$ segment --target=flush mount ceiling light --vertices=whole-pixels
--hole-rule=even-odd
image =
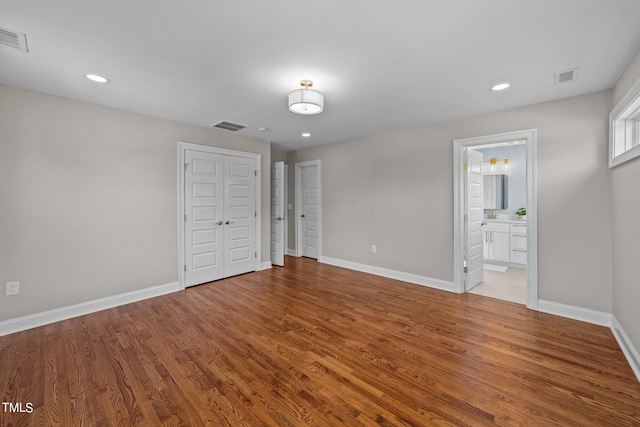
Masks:
[[[318,114],[322,112],[324,108],[324,98],[323,94],[315,90],[310,89],[314,84],[309,80],[302,80],[300,83],[303,89],[297,89],[290,92],[288,98],[288,106],[290,111],[297,114],[310,115]]]
[[[510,84],[508,83],[502,83],[494,85],[490,89],[493,91],[501,91],[506,89],[510,87]]]
[[[105,77],[99,75],[93,74],[85,74],[85,77],[90,80],[94,82],[101,83],[108,83],[111,81]]]
[[[304,132],[306,133],[302,133],[301,136],[304,137],[309,137],[312,135],[308,132]]]

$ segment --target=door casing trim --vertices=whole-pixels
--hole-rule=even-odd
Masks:
[[[214,147],[184,142],[178,142],[177,147],[177,178],[178,186],[177,191],[178,195],[177,206],[178,213],[177,217],[178,225],[178,284],[181,290],[185,289],[185,273],[184,269],[186,264],[185,255],[185,228],[184,219],[185,213],[184,198],[185,194],[184,189],[185,182],[184,167],[186,157],[184,153],[188,150],[224,155],[230,155],[241,157],[254,159],[256,164],[256,190],[255,194],[256,200],[256,225],[255,229],[256,233],[256,250],[257,254],[255,262],[255,271],[262,270],[261,257],[261,225],[262,221],[261,206],[261,155],[256,153],[245,152]]]
[[[529,129],[519,131],[461,139],[453,140],[454,202],[454,291],[458,293],[465,293],[464,286],[464,199],[465,195],[463,175],[464,149],[479,146],[517,140],[526,140],[527,168],[526,174],[527,196],[527,286],[526,306],[530,309],[538,311],[538,237],[537,226],[538,220],[537,143],[537,129]]]
[[[317,165],[318,171],[318,247],[317,245],[318,255],[317,260],[322,261],[322,185],[321,160],[313,160],[309,161],[295,163],[295,195],[296,201],[295,206],[295,222],[296,244],[295,252],[297,257],[302,256],[302,239],[300,221],[300,213],[302,210],[302,168],[309,166]]]

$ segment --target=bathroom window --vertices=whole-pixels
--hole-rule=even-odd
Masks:
[[[632,159],[636,157],[640,156],[640,79],[636,83],[614,108],[609,115],[609,167],[612,168]]]

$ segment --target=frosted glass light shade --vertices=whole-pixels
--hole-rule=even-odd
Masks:
[[[291,91],[288,97],[288,102],[289,110],[295,113],[300,114],[309,115],[318,114],[322,112],[324,108],[324,97],[322,93],[311,89],[304,88]]]

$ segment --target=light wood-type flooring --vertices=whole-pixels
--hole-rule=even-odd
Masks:
[[[474,294],[485,296],[513,302],[521,304],[526,304],[526,270],[517,268],[510,267],[504,272],[495,271],[484,269],[484,280],[467,292]]]
[[[1,426],[59,425],[64,426],[226,426],[379,426],[399,425],[422,426],[553,426],[640,426],[640,385],[608,328],[531,311],[521,305],[470,294],[455,294],[334,267],[311,260],[287,257],[285,267],[240,276],[6,336],[0,338],[0,398],[5,402],[32,404],[33,413],[0,412]]]

